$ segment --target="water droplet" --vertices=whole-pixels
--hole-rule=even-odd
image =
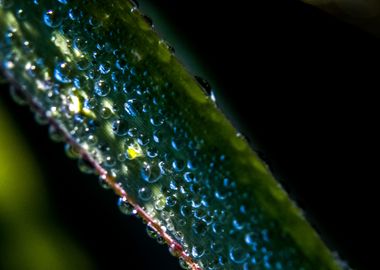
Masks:
[[[208,81],[198,76],[195,76],[196,81],[197,81],[207,95],[210,96],[212,92],[212,88]]]
[[[44,13],[43,18],[44,23],[48,26],[54,28],[59,27],[62,22],[62,17],[57,11],[51,10],[49,10]]]
[[[153,147],[149,147],[146,152],[148,157],[153,158],[157,157],[158,156],[158,152],[157,148]]]
[[[193,246],[191,252],[192,256],[197,259],[203,256],[205,252],[205,250],[201,247]]]
[[[138,194],[139,198],[144,201],[147,201],[151,199],[152,195],[151,189],[147,187],[143,187],[139,189]]]
[[[140,134],[137,139],[138,144],[142,146],[146,146],[150,141],[150,139],[146,136],[144,134]]]
[[[156,239],[158,237],[158,233],[156,231],[151,225],[147,225],[146,229],[148,236],[149,236],[154,239]]]
[[[74,145],[69,144],[65,144],[65,152],[68,157],[74,159],[76,159],[80,157],[80,152],[78,148],[73,146]]]
[[[223,248],[224,247],[220,244],[215,242],[212,242],[210,246],[211,247],[211,251],[212,249],[215,253],[219,253],[222,252]]]
[[[75,8],[70,8],[72,9],[69,9],[68,13],[69,17],[71,20],[75,21],[81,18],[82,17],[82,13],[79,9]]]
[[[100,63],[99,70],[102,74],[106,74],[110,72],[111,68],[111,67],[110,63],[106,62],[105,62],[101,64]]]
[[[151,27],[155,26],[153,25],[153,21],[149,16],[143,15],[143,18],[147,24]]]
[[[195,179],[195,177],[193,173],[191,172],[187,172],[185,173],[184,174],[184,180],[189,183],[194,181]]]
[[[54,71],[54,76],[59,82],[64,83],[70,83],[71,81],[70,75],[71,73],[71,68],[69,64],[65,62],[61,62],[57,64]]]
[[[123,214],[128,215],[133,215],[137,213],[133,206],[128,202],[126,198],[119,198],[118,201],[118,205],[119,209]]]
[[[183,170],[185,166],[185,162],[183,160],[179,159],[178,160],[174,160],[172,163],[172,166],[175,171],[179,172]]]
[[[10,85],[10,93],[12,98],[17,104],[22,105],[26,105],[27,103],[27,98],[25,94],[18,88],[13,85]]]
[[[107,189],[107,190],[111,188],[106,179],[106,175],[104,174],[102,175],[100,175],[99,178],[99,184],[102,188]]]
[[[79,37],[74,39],[73,44],[74,48],[80,51],[86,51],[89,45],[89,41],[82,37]]]
[[[166,199],[166,205],[169,207],[173,207],[175,204],[176,206],[177,200],[175,196],[168,196]]]
[[[154,207],[157,211],[161,211],[165,208],[166,204],[165,198],[161,196],[161,197],[158,198],[154,203]]]
[[[78,161],[78,167],[81,172],[88,174],[93,174],[95,171],[95,167],[94,169],[93,165],[88,159],[84,158],[79,158]]]
[[[241,247],[231,247],[230,250],[229,254],[230,258],[233,262],[237,264],[241,264],[245,262],[249,257],[249,253]]]
[[[141,176],[143,180],[149,183],[154,183],[158,181],[162,176],[163,171],[160,165],[155,163],[149,164],[145,162],[142,167],[141,172]]]
[[[102,80],[98,80],[95,84],[94,90],[95,88],[95,93],[99,96],[103,97],[108,95],[110,93],[111,89],[109,85],[106,81]]]
[[[102,107],[100,111],[100,116],[104,119],[109,119],[112,115],[112,110],[108,107]]]
[[[191,269],[189,265],[187,263],[183,258],[179,258],[179,264],[181,268],[187,270]]]
[[[255,245],[257,240],[259,239],[257,234],[253,232],[248,233],[246,234],[244,239],[245,239],[246,244],[251,245]]]
[[[115,64],[116,68],[117,68],[122,71],[124,71],[128,69],[128,64],[127,60],[123,58],[120,58],[116,60]]]
[[[141,106],[140,102],[135,99],[130,99],[124,104],[124,108],[125,110],[130,116],[135,117],[137,116],[140,111],[141,113]]]
[[[208,228],[207,229],[207,224],[202,221],[195,221],[193,225],[192,224],[192,228],[195,234],[202,236],[207,232]]]
[[[112,129],[115,134],[119,136],[123,136],[127,134],[128,132],[128,125],[127,121],[120,119],[119,119],[112,122]]]
[[[49,128],[49,136],[52,141],[57,142],[63,142],[65,139],[64,133],[59,129],[52,125],[50,125]]]

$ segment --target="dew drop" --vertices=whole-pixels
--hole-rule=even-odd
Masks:
[[[144,201],[147,201],[151,199],[152,195],[151,189],[147,187],[143,187],[139,189],[138,194],[139,198]]]
[[[100,116],[104,119],[109,119],[112,115],[112,110],[108,107],[102,107],[100,111]]]
[[[101,64],[100,63],[99,69],[100,73],[104,74],[108,74],[110,72],[111,68],[111,67],[110,63],[106,62],[105,62]]]
[[[153,147],[149,147],[146,152],[148,157],[153,158],[157,157],[158,156],[158,152],[157,148]]]
[[[64,133],[59,129],[52,125],[50,125],[49,128],[49,136],[52,141],[57,142],[63,142],[65,139]]]
[[[112,122],[112,129],[115,134],[119,136],[123,136],[127,134],[128,132],[128,126],[127,121],[120,119],[119,119]]]
[[[130,99],[124,104],[124,108],[125,110],[130,116],[135,117],[136,117],[141,110],[141,106],[140,102],[135,99]]]
[[[102,188],[107,190],[111,188],[106,179],[106,175],[104,174],[102,175],[100,175],[99,178],[99,184]]]
[[[18,88],[12,85],[10,87],[10,93],[12,98],[17,104],[22,105],[26,105],[27,103],[27,98],[25,94]]]
[[[126,198],[119,198],[118,201],[118,207],[121,212],[126,215],[133,215],[137,213],[133,206],[128,202]]]
[[[64,83],[70,83],[71,81],[70,75],[71,73],[71,68],[69,64],[65,62],[61,62],[57,64],[54,70],[54,76],[59,82]]]
[[[48,26],[54,28],[58,27],[62,23],[62,19],[61,15],[56,12],[57,11],[51,10],[49,10],[44,13],[43,18],[44,23]]]
[[[141,172],[141,176],[143,180],[149,183],[154,183],[158,181],[162,176],[162,169],[160,165],[155,163],[149,164],[145,162],[142,167]]]
[[[175,196],[168,196],[166,199],[166,205],[169,207],[173,207],[175,204],[176,206],[177,200]]]
[[[95,170],[92,164],[85,158],[79,158],[78,161],[78,167],[80,171],[86,174],[92,174],[96,171]]]
[[[179,264],[182,269],[189,270],[190,268],[186,261],[182,258],[179,258]]]
[[[69,144],[65,144],[65,153],[68,157],[72,159],[76,159],[80,157],[80,153],[77,147],[72,146],[74,145]]]
[[[195,246],[193,246],[191,252],[192,256],[197,259],[203,256],[205,252],[205,250],[203,248]]]
[[[193,232],[198,235],[202,236],[206,234],[208,227],[207,229],[207,224],[202,221],[195,221],[193,225],[192,226]]]
[[[230,250],[229,254],[230,258],[233,262],[237,264],[241,264],[245,262],[248,259],[249,255],[247,251],[240,247],[231,247]]]
[[[95,84],[94,90],[97,95],[102,97],[106,96],[110,93],[111,89],[109,85],[106,81],[102,80],[98,80]]]
[[[165,208],[166,204],[165,198],[161,196],[161,197],[158,198],[154,203],[154,207],[157,211],[161,211]]]
[[[151,225],[147,225],[146,229],[148,236],[154,239],[156,239],[158,237],[158,233],[156,231]]]
[[[210,96],[212,92],[212,88],[208,81],[198,76],[195,76],[195,78],[198,83],[202,88],[208,96]]]

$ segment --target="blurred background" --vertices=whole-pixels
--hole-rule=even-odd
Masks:
[[[186,0],[141,0],[140,5],[143,11],[152,17],[158,31],[175,47],[177,55],[193,73],[208,79],[215,88],[217,103],[269,165],[274,173],[297,203],[328,245],[355,269],[372,269],[376,259],[374,246],[378,233],[375,221],[378,210],[374,185],[377,180],[375,158],[375,127],[378,122],[376,96],[379,80],[377,67],[380,62],[379,39],[356,27],[340,21],[316,8],[294,0],[271,0],[248,3],[241,1],[224,4],[210,1]],[[16,105],[10,97],[7,84],[2,84],[0,94],[0,270],[28,269],[179,269],[177,259],[171,257],[166,246],[161,246],[147,236],[141,220],[121,215],[116,206],[116,196],[100,188],[96,177],[80,174],[75,162],[64,155],[63,144],[53,143],[48,137],[47,127],[36,124],[28,108]]]

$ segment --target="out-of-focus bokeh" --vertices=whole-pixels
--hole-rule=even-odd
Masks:
[[[32,269],[49,270],[81,269],[86,270],[95,269],[91,259],[82,247],[75,242],[65,229],[57,221],[52,209],[49,204],[49,197],[42,181],[43,176],[30,148],[24,139],[24,134],[17,128],[0,100],[0,202],[0,268],[7,270]]]
[[[379,37],[380,37],[380,1],[376,0],[302,0],[305,2],[317,6],[326,11],[336,16],[344,21],[351,23]]]

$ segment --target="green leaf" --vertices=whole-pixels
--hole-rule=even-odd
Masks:
[[[196,269],[314,269],[333,270],[342,268],[264,164],[217,107],[210,95],[211,90],[205,81],[194,78],[174,56],[171,49],[152,28],[149,19],[141,14],[132,3],[124,1],[84,1],[71,2],[41,1],[37,4],[18,1],[0,10],[0,30],[4,38],[0,52],[5,74],[20,90],[39,116],[50,122],[53,139],[61,139],[68,143],[67,152],[70,157],[79,157],[79,168],[85,173],[95,173],[120,196],[119,207],[125,214],[137,214],[147,222],[149,234],[168,244],[173,255],[180,256],[182,267]]]

